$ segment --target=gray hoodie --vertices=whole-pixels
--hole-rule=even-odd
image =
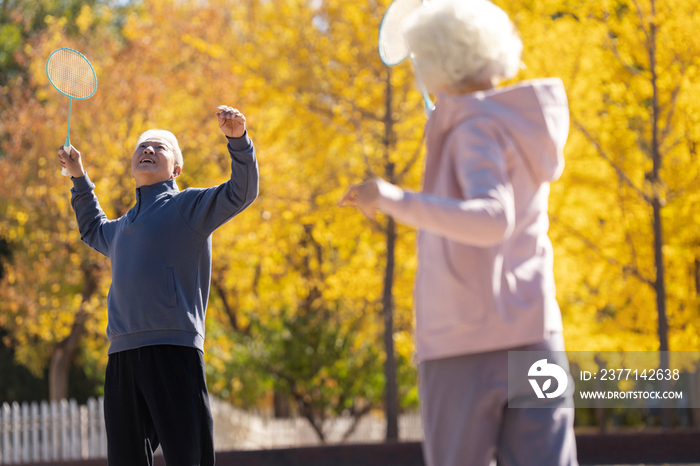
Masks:
[[[71,204],[76,213],[81,238],[87,245],[111,259],[112,281],[108,297],[108,318],[107,334],[111,343],[108,354],[144,346],[163,344],[187,346],[203,350],[205,316],[210,286],[211,264],[211,235],[214,230],[242,211],[254,201],[258,193],[258,167],[253,145],[247,134],[240,138],[228,140],[228,148],[231,158],[231,179],[221,185],[206,189],[192,188],[180,191],[174,179],[136,189],[136,205],[118,220],[108,220],[94,193],[94,185],[87,175],[73,179]]]

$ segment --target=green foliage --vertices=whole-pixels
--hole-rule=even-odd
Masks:
[[[52,18],[63,18],[66,22],[66,31],[68,35],[75,36],[86,32],[80,24],[81,15],[87,8],[93,11],[98,7],[107,6],[115,2],[108,0],[0,0],[0,85],[5,84],[8,80],[18,76],[26,76],[28,69],[23,47],[45,31]],[[104,21],[102,27],[111,27],[110,21]],[[123,9],[118,7],[118,11]]]
[[[15,351],[4,343],[8,340],[7,332],[0,328],[0,376],[0,403],[16,401],[20,403],[34,401],[39,402],[48,399],[48,370],[44,370],[38,375],[29,370],[26,366],[17,362],[15,358]],[[75,398],[79,403],[84,404],[89,397],[95,397],[103,395],[104,371],[101,367],[97,367],[83,355],[79,355],[77,362],[71,368],[69,374],[69,391],[71,398]]]
[[[38,377],[22,365],[17,363],[14,359],[14,351],[10,348],[6,346],[4,342],[7,338],[7,334],[0,326],[0,375],[0,403],[18,401],[16,402],[35,401],[39,401],[47,398],[48,394],[48,387],[44,377]]]
[[[225,372],[219,376],[234,375],[234,381],[224,380],[234,391],[230,397],[250,404],[257,403],[266,389],[271,388],[277,393],[286,394],[297,404],[299,411],[314,410],[316,417],[323,418],[331,414],[339,414],[346,410],[357,409],[357,404],[377,406],[381,404],[383,381],[381,374],[381,351],[377,346],[356,337],[369,318],[363,315],[351,322],[341,319],[331,309],[312,313],[294,314],[287,311],[281,312],[278,320],[264,324],[258,319],[252,319],[246,332],[237,334],[234,353],[226,359]],[[216,374],[210,374],[215,385],[219,382]]]
[[[5,263],[11,260],[12,251],[8,242],[4,238],[0,237],[0,280],[1,282],[5,273]]]
[[[22,43],[21,30],[19,25],[13,24],[2,24],[0,27],[0,68],[4,70],[10,70],[12,63],[12,56]]]

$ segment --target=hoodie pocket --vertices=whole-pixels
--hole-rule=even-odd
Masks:
[[[486,292],[484,285],[484,278],[491,273],[490,266],[488,258],[483,249],[468,245],[463,244],[443,238],[442,243],[444,253],[445,263],[451,276],[459,282],[463,288],[482,294]]]
[[[173,268],[167,266],[166,270],[167,292],[168,307],[177,307],[177,297],[175,284],[175,280]]]
[[[414,295],[416,315],[416,333],[432,334],[450,332],[460,327],[482,325],[487,317],[481,274],[483,273],[477,264],[478,254],[472,247],[455,244],[451,245],[444,237],[421,232],[419,239],[419,266],[416,279],[416,286]]]

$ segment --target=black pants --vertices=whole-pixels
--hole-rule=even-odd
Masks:
[[[214,466],[213,426],[205,378],[203,354],[195,348],[167,345],[155,345],[114,353],[109,356],[105,382],[105,416],[108,445],[108,462],[110,466],[153,466],[153,450],[161,445],[167,466]]]

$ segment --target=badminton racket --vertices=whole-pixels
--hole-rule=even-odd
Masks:
[[[64,146],[64,150],[70,158],[71,153],[70,136],[70,124],[72,101],[74,99],[83,100],[89,98],[96,92],[97,82],[95,71],[88,59],[78,51],[68,48],[60,48],[51,53],[46,63],[46,73],[51,84],[61,93],[69,98],[67,134]],[[70,175],[64,167],[61,172],[64,176]]]
[[[387,66],[392,67],[397,65],[410,57],[415,71],[416,79],[422,94],[427,115],[430,116],[434,108],[434,105],[430,98],[421,78],[419,70],[416,64],[415,59],[409,47],[404,35],[402,24],[405,18],[418,9],[424,4],[423,0],[394,0],[387,9],[380,25],[378,37],[378,49],[381,60]]]

